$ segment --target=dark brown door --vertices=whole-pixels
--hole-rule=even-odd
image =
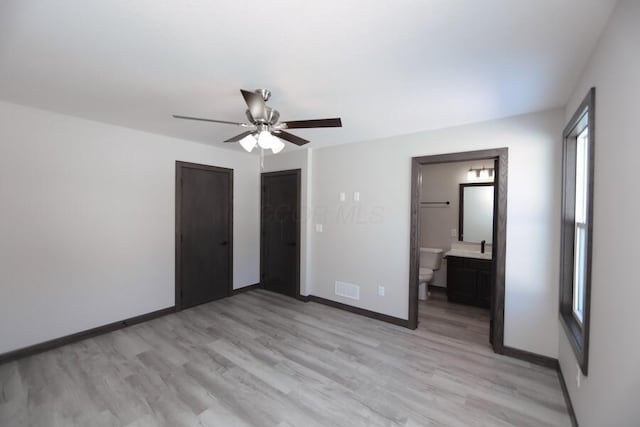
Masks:
[[[299,297],[300,257],[300,170],[295,170],[267,173],[262,173],[261,222],[261,286],[266,289],[294,297]]]
[[[209,166],[181,162],[177,162],[176,187],[176,305],[179,310],[231,295],[232,287],[232,236],[233,170]]]

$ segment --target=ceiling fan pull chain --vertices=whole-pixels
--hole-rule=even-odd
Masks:
[[[265,171],[264,170],[264,148],[261,147],[260,150],[261,151],[260,158],[261,172]]]

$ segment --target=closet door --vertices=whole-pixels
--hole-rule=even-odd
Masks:
[[[295,297],[299,297],[300,265],[300,169],[262,174],[261,209],[261,286],[265,289]]]
[[[209,166],[178,162],[176,179],[176,305],[179,310],[225,297],[230,295],[232,290],[232,258],[233,250],[232,237],[233,170]]]

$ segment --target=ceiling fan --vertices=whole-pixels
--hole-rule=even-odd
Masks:
[[[256,145],[263,149],[270,149],[275,153],[281,152],[285,145],[281,140],[287,141],[300,146],[311,142],[286,131],[285,129],[320,128],[329,127],[342,127],[341,118],[335,118],[291,121],[283,122],[279,121],[280,115],[278,111],[266,105],[266,101],[270,98],[271,92],[266,89],[258,89],[253,91],[240,90],[248,107],[246,114],[249,123],[245,123],[177,115],[173,115],[174,118],[218,123],[234,125],[250,129],[224,141],[225,143],[238,142],[246,151],[251,152]]]

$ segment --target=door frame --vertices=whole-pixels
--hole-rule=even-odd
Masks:
[[[493,227],[494,241],[492,247],[492,258],[494,262],[494,271],[491,289],[491,316],[492,322],[490,334],[493,339],[493,348],[495,352],[500,354],[504,353],[504,328],[505,282],[506,242],[507,207],[508,148],[491,149],[416,157],[412,157],[411,209],[409,285],[408,324],[409,329],[416,329],[418,322],[418,305],[419,229],[420,225],[419,216],[422,181],[421,166],[431,164],[447,163],[482,160],[494,160],[496,169],[494,175],[494,218]]]
[[[229,255],[229,280],[227,286],[227,297],[232,295],[233,289],[233,206],[234,202],[233,183],[233,169],[187,162],[180,161],[176,161],[175,186],[175,311],[182,311],[182,307],[181,258],[181,212],[182,190],[182,175],[184,169],[195,169],[226,173],[229,177],[229,184],[228,188],[229,196],[228,217],[229,243],[228,247]]]
[[[264,275],[265,248],[263,244],[263,237],[265,232],[264,225],[263,216],[265,200],[263,195],[265,186],[265,177],[293,175],[296,177],[296,207],[295,216],[297,225],[296,234],[296,269],[295,298],[300,299],[300,295],[301,249],[301,168],[293,169],[270,172],[265,172],[261,173],[260,191],[260,275],[261,287],[263,287],[262,282]]]

